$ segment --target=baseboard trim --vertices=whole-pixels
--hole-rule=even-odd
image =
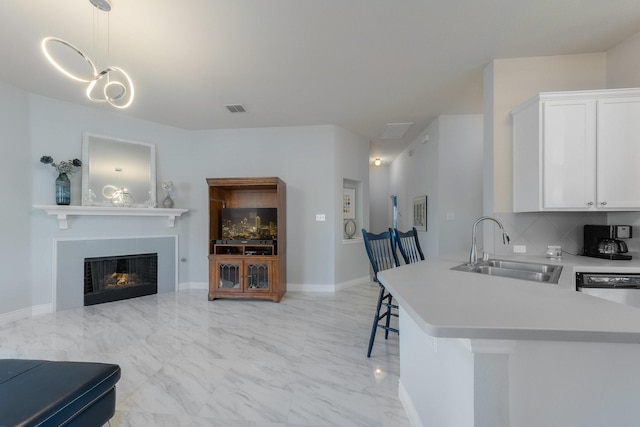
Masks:
[[[208,282],[182,282],[178,284],[178,291],[191,289],[194,290],[208,290],[209,284]]]
[[[359,278],[354,279],[344,282],[339,283],[335,285],[335,289],[336,291],[343,290],[350,288],[357,285],[370,282],[370,278],[367,274],[367,276],[363,276]]]
[[[50,303],[48,303],[20,309],[9,313],[0,314],[0,324],[5,324],[43,314],[52,313],[53,311],[53,305]]]
[[[409,420],[412,427],[424,427],[421,421],[418,413],[415,406],[401,380],[399,380],[398,395],[401,403]]]
[[[309,284],[295,284],[287,283],[287,291],[290,292],[335,292],[335,285],[331,284],[324,284],[326,285],[318,284],[311,285]]]

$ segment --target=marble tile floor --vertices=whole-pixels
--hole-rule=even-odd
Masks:
[[[107,362],[120,364],[123,375],[117,386],[117,405],[112,427],[130,426],[297,427],[343,426],[390,427],[410,426],[398,397],[399,359],[398,336],[392,333],[385,342],[383,332],[379,330],[371,357],[367,359],[366,352],[378,285],[364,283],[336,293],[312,293],[288,292],[279,304],[268,301],[246,300],[208,300],[205,290],[185,290],[58,312],[0,325],[0,357]]]

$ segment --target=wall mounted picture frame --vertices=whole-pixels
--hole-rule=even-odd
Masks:
[[[427,231],[427,195],[413,198],[413,226],[419,231]]]
[[[355,212],[356,202],[355,198],[356,196],[356,190],[352,188],[343,188],[343,219],[356,219],[356,210]]]

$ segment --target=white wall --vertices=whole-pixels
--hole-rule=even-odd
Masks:
[[[369,155],[369,141],[353,133],[335,126],[335,161],[334,208],[330,216],[332,220],[333,238],[335,246],[335,271],[333,279],[328,283],[343,284],[352,283],[369,277],[369,262],[362,242],[357,233],[355,242],[343,240],[343,187],[345,179],[360,183],[356,196],[356,221],[359,230],[362,226],[364,214],[370,211],[369,196],[370,192],[368,159]]]
[[[393,160],[390,166],[390,185],[391,193],[397,195],[398,211],[398,229],[402,231],[408,231],[412,226],[413,198],[427,195],[427,232],[419,231],[419,238],[425,257],[430,258],[438,255],[439,230],[437,225],[438,197],[439,183],[438,164],[439,160],[438,127],[439,123],[436,119],[400,155]],[[431,139],[428,144],[422,144],[422,138],[426,132],[429,132]]]
[[[399,156],[390,165],[392,192],[398,194],[399,217],[398,228],[404,231],[412,227],[413,198],[427,195],[427,232],[419,232],[420,242],[426,257],[431,258],[440,255],[465,251],[469,249],[471,224],[482,212],[482,115],[443,115],[434,120],[420,136]],[[429,138],[428,142],[422,143],[426,134]]]
[[[334,126],[320,126],[202,131],[188,131],[128,117],[117,112],[69,104],[23,92],[10,86],[0,85],[0,107],[3,113],[0,119],[0,146],[5,159],[13,159],[0,169],[3,181],[12,184],[7,187],[12,209],[6,213],[8,221],[2,221],[3,235],[1,250],[9,258],[0,265],[1,281],[0,315],[50,303],[53,272],[52,258],[54,238],[125,237],[168,235],[179,235],[179,257],[186,260],[180,263],[179,281],[182,285],[202,287],[208,283],[208,211],[206,178],[236,176],[278,176],[287,183],[288,222],[287,262],[288,283],[292,288],[319,285],[335,285],[336,281],[368,276],[365,254],[350,248],[344,255],[348,261],[336,267],[336,235],[342,231],[342,220],[337,224],[337,211],[343,192],[336,193],[337,182],[342,183],[342,172],[350,169],[368,190],[368,141]],[[80,157],[83,131],[120,138],[157,144],[157,181],[172,180],[177,186],[172,196],[176,206],[191,209],[188,213],[177,219],[175,228],[168,228],[166,219],[133,217],[71,217],[69,230],[58,230],[56,219],[30,207],[35,204],[55,204],[53,186],[56,174],[54,169],[39,162],[41,155],[50,155],[57,161]],[[72,204],[81,204],[81,177],[79,173],[72,176]],[[327,213],[328,222],[315,222],[315,213]],[[337,156],[346,156],[340,167],[341,174],[337,176],[336,161]],[[164,194],[159,190],[159,201]]]
[[[482,213],[483,135],[483,115],[464,115],[458,116],[446,115],[439,117],[440,125],[440,184],[438,213],[440,236],[440,254],[446,254],[469,250],[471,237],[471,227],[473,223]]]
[[[440,240],[439,215],[440,205],[439,198],[441,178],[440,173],[440,120],[436,119],[428,125],[427,129],[393,162],[392,167],[396,177],[403,175],[401,179],[392,180],[392,189],[398,194],[399,218],[399,230],[409,230],[413,225],[413,198],[427,195],[427,232],[419,232],[420,241],[425,257],[432,258],[440,254],[439,246]],[[430,139],[427,143],[423,144],[423,138],[428,134]]]
[[[494,211],[494,202],[495,196],[494,191],[495,187],[494,178],[494,127],[493,122],[495,114],[493,110],[495,104],[494,95],[495,91],[494,66],[495,60],[487,65],[483,71],[483,119],[484,123],[483,128],[483,197],[482,208],[483,215],[492,215]]]
[[[607,66],[606,75],[607,88],[615,88],[640,87],[640,32],[607,51],[606,57]]]
[[[0,157],[3,161],[0,170],[0,182],[2,182],[3,206],[0,221],[0,313],[31,306],[31,289],[32,275],[29,261],[31,252],[30,225],[32,166],[35,160],[31,158],[29,142],[28,109],[28,97],[24,92],[0,82]]]
[[[369,171],[369,182],[371,190],[369,193],[369,201],[370,205],[368,222],[365,220],[366,229],[376,234],[382,232],[388,228],[393,226],[392,209],[390,182],[390,169],[389,165],[382,165],[380,166],[370,166]]]

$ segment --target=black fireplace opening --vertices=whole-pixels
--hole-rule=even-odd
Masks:
[[[88,258],[84,258],[84,305],[87,306],[148,295],[157,294],[158,287],[157,282],[158,258],[157,253],[125,255]]]

